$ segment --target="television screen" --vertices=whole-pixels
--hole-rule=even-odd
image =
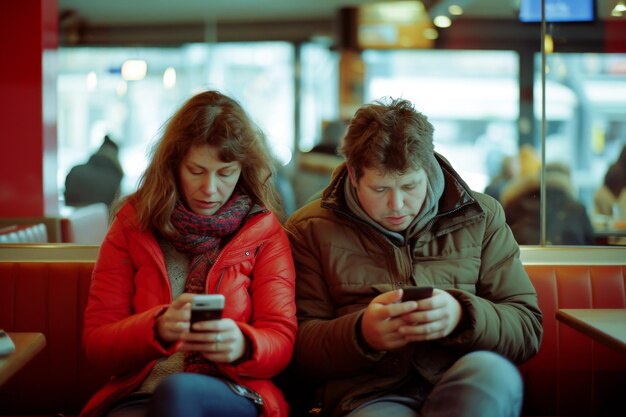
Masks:
[[[546,22],[592,22],[595,18],[595,0],[545,0],[545,18]],[[520,0],[519,20],[522,22],[541,22],[541,0]]]

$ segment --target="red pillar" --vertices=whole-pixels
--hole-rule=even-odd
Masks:
[[[0,28],[0,217],[24,217],[54,215],[58,214],[56,119],[56,53],[58,42],[58,11],[57,0],[22,0],[2,2],[2,24]]]
[[[605,52],[610,53],[622,53],[626,52],[626,20],[607,20],[605,23]]]

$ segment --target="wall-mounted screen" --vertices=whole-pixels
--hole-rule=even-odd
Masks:
[[[546,22],[594,22],[596,15],[595,0],[545,0],[545,18]],[[519,21],[527,23],[540,22],[542,14],[541,11],[542,0],[520,0]]]

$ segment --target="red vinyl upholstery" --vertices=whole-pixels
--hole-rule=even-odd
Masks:
[[[526,390],[524,416],[577,416],[616,415],[614,410],[623,410],[622,396],[626,385],[626,356],[593,341],[588,337],[557,321],[555,315],[558,308],[626,308],[626,266],[584,265],[527,265],[526,268],[538,293],[539,301],[543,314],[544,337],[538,354],[520,367],[524,377]]]
[[[44,223],[39,223],[35,224],[18,224],[0,227],[0,243],[48,243],[49,241],[46,226]]]
[[[70,415],[77,414],[96,389],[106,381],[106,376],[97,373],[87,364],[80,343],[83,323],[83,318],[93,263],[75,262],[0,262],[0,327],[9,332],[30,331],[43,332],[46,337],[46,346],[40,354],[0,389],[0,415],[52,415],[59,413]]]
[[[89,397],[107,379],[86,363],[80,341],[85,306],[93,262],[54,262],[4,261],[0,259],[0,327],[8,331],[38,331],[46,334],[47,344],[42,353],[0,389],[0,415],[76,415]],[[592,341],[587,337],[556,321],[555,316],[557,308],[626,308],[626,266],[574,265],[526,265],[527,269],[538,292],[540,305],[544,314],[544,337],[538,355],[520,367],[525,383],[524,416],[568,416],[619,415],[607,410],[622,410],[621,401],[626,385],[626,356]]]

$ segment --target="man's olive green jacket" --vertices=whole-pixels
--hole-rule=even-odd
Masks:
[[[495,351],[518,364],[531,358],[538,350],[542,334],[542,317],[535,290],[519,258],[519,247],[506,223],[502,207],[491,197],[471,190],[444,159],[436,156],[444,174],[445,186],[436,217],[421,233],[408,239],[406,245],[399,246],[350,212],[345,202],[344,183],[348,177],[345,165],[338,167],[329,186],[324,190],[322,197],[301,208],[290,217],[285,226],[290,238],[297,273],[296,284],[297,310],[299,325],[295,354],[295,363],[299,376],[320,383],[319,398],[325,415],[342,416],[367,401],[396,390],[417,374],[433,384],[463,354],[478,350]],[[431,342],[415,342],[395,351],[381,352],[366,351],[356,332],[364,308],[376,295],[406,285],[433,286],[447,291],[459,301],[465,311],[462,323],[449,337]]]

